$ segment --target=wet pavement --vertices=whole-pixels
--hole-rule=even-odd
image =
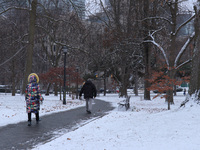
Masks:
[[[40,117],[41,119],[41,123],[40,121],[37,125],[35,119],[32,120],[32,126],[27,126],[28,122],[22,122],[1,127],[0,128],[0,150],[25,150],[33,148],[33,146],[40,144],[45,143],[70,131],[74,130],[80,126],[86,124],[88,120],[96,119],[105,115],[110,111],[114,109],[111,105],[110,103],[99,100],[95,100],[95,104],[93,104],[92,113],[93,114],[87,114],[85,108],[86,107],[82,107],[66,111]],[[33,114],[32,117],[34,116]]]

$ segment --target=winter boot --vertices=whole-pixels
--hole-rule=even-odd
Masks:
[[[87,113],[90,114],[92,114],[90,113],[92,112],[87,110]]]
[[[37,121],[36,119],[36,124],[40,124],[38,123],[42,120],[40,119],[38,119]]]
[[[31,121],[28,121],[28,126],[31,126]]]
[[[42,121],[39,119],[39,112],[35,114],[36,116],[36,122],[38,125],[39,121]]]

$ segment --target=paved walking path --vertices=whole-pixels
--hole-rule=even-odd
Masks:
[[[35,118],[32,122],[32,126],[27,126],[27,122],[21,122],[17,124],[13,124],[2,127],[0,127],[0,150],[17,150],[30,149],[34,146],[40,143],[44,143],[49,141],[53,138],[54,138],[60,134],[66,133],[73,130],[78,127],[78,125],[86,123],[87,120],[96,118],[101,117],[107,114],[107,112],[112,110],[113,108],[110,104],[110,103],[99,100],[95,100],[95,104],[93,104],[92,114],[87,114],[84,106],[76,109],[69,110],[64,112],[56,113],[50,115],[42,116],[41,118],[41,122],[38,124],[36,124]]]

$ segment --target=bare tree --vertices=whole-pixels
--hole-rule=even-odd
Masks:
[[[34,42],[35,32],[36,16],[37,4],[37,0],[33,0],[31,3],[30,17],[29,26],[29,45],[27,50],[26,65],[24,78],[23,83],[22,93],[26,92],[25,91],[25,88],[27,84],[27,80],[28,76],[32,71],[32,64],[33,56]]]
[[[192,69],[190,82],[189,93],[190,95],[194,94],[194,93],[199,91],[200,87],[200,58],[199,60],[200,54],[200,41],[199,43],[200,39],[200,16],[199,18],[200,12],[200,0],[198,0],[197,4],[194,6],[195,12],[195,21],[194,25],[195,29],[194,46],[193,56],[192,63]],[[200,96],[198,92],[197,99],[200,99]]]
[[[109,4],[106,8],[105,6],[101,0],[100,0],[100,4],[102,9],[102,14],[99,16],[95,16],[105,25],[104,32],[105,37],[104,44],[104,49],[110,53],[111,54],[108,54],[112,61],[110,63],[110,69],[113,70],[113,74],[115,79],[119,84],[121,86],[120,90],[121,94],[121,96],[126,96],[127,94],[127,89],[130,85],[130,77],[134,75],[134,69],[137,65],[135,64],[140,64],[136,60],[142,59],[141,54],[141,48],[139,47],[139,43],[140,43],[137,37],[139,34],[138,30],[134,30],[136,29],[137,14],[135,13],[135,9],[139,6],[135,4],[135,1],[131,1],[129,0],[125,1],[119,0],[109,0]]]
[[[187,24],[193,19],[194,19],[194,15],[192,16],[181,24],[179,26],[177,23],[177,18],[180,13],[179,5],[181,1],[177,0],[173,0],[175,1],[166,1],[165,5],[166,7],[166,12],[170,12],[168,17],[153,17],[148,19],[159,19],[163,20],[167,23],[167,27],[165,28],[169,27],[169,32],[168,30],[169,36],[169,40],[168,45],[170,45],[166,47],[162,47],[159,43],[159,41],[157,42],[155,37],[154,37],[158,32],[162,30],[162,28],[149,33],[150,40],[146,40],[146,42],[150,42],[157,46],[162,53],[165,60],[167,72],[166,72],[169,77],[171,81],[175,80],[175,75],[178,69],[180,68],[191,61],[191,58],[187,59],[189,60],[180,61],[182,56],[186,51],[188,47],[194,38],[194,33],[188,37],[186,41],[182,46],[180,50],[177,49],[177,45],[178,34],[183,27]],[[169,87],[170,87],[167,91],[167,97],[166,97],[168,104],[168,109],[170,109],[170,104],[174,104],[173,97],[173,90],[174,84],[173,82],[169,82]]]
[[[18,35],[13,36],[14,41],[20,42],[21,49],[17,52],[15,56],[20,52],[21,52],[23,47],[24,47],[23,42],[28,46],[26,55],[25,75],[21,74],[24,78],[22,92],[22,94],[24,90],[27,82],[27,76],[33,71],[40,72],[40,70],[46,70],[44,69],[40,69],[48,65],[47,69],[51,66],[56,67],[61,64],[59,62],[62,55],[62,46],[67,44],[72,46],[76,45],[80,45],[79,43],[85,36],[81,34],[82,22],[80,25],[80,19],[76,16],[79,16],[71,10],[69,4],[73,5],[72,1],[69,3],[65,3],[65,1],[62,1],[64,5],[60,5],[60,2],[56,1],[44,1],[44,3],[40,3],[36,0],[32,0],[28,9],[27,5],[29,5],[28,1],[20,1],[18,6],[15,5],[14,1],[7,1],[5,8],[8,9],[3,10],[0,14],[11,12],[14,10],[26,10],[26,12],[29,12],[29,16],[24,20],[28,21],[23,25],[26,26],[29,19],[28,27],[27,25],[25,30],[22,31],[28,34],[16,36]],[[12,76],[14,81],[16,70],[15,66],[11,67],[13,71]],[[36,11],[38,6],[40,7],[40,11]],[[20,68],[24,71],[24,66]],[[13,88],[15,88],[14,82],[13,83]],[[26,42],[23,41],[28,41],[28,45]],[[48,59],[50,63],[46,60]],[[76,7],[75,5],[72,7]],[[41,50],[45,50],[42,52]],[[42,64],[45,63],[45,65]]]
[[[150,86],[150,84],[148,80],[150,77],[150,47],[149,43],[145,43],[144,46],[144,64],[145,68],[144,83],[144,98],[145,100],[149,100],[151,99],[150,96],[150,91],[148,89]],[[141,1],[143,2],[143,7],[142,7],[144,12],[143,13],[144,18],[148,18],[149,16],[149,0],[145,0]],[[146,36],[147,38],[148,33],[150,29],[150,27],[148,23],[148,20],[146,20],[143,22],[144,33],[143,33],[145,38]]]
[[[1,60],[3,61],[0,66],[0,68],[5,68],[4,71],[1,71],[3,76],[4,76],[4,79],[8,78],[8,80],[3,84],[6,84],[11,85],[12,89],[12,94],[14,97],[16,87],[16,85],[19,90],[20,86],[20,82],[19,82],[22,78],[23,74],[20,72],[23,72],[24,67],[23,63],[24,63],[23,59],[25,58],[25,53],[26,43],[24,43],[24,40],[26,36],[26,33],[27,29],[25,25],[27,23],[26,20],[26,14],[24,14],[25,8],[20,8],[25,6],[24,1],[17,2],[15,1],[5,1],[0,4],[6,8],[7,9],[1,9],[1,19],[2,17],[1,24],[1,31],[2,35],[1,42],[2,43],[1,48],[1,53],[3,57]]]

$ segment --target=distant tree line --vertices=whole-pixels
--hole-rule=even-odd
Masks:
[[[150,94],[150,90],[155,89],[158,82],[165,88],[166,94],[165,98],[168,103],[168,109],[170,109],[170,104],[173,104],[174,89],[176,84],[180,84],[177,80],[181,78],[182,82],[187,77],[191,76],[189,93],[192,94],[199,90],[200,85],[199,80],[200,73],[199,68],[199,10],[198,5],[199,1],[192,11],[188,11],[181,8],[182,0],[109,0],[106,6],[102,0],[93,0],[94,4],[99,5],[100,11],[94,14],[90,12],[90,16],[84,19],[79,17],[78,8],[82,11],[89,11],[78,7],[72,0],[22,0],[18,1],[14,0],[0,0],[0,41],[1,45],[0,50],[0,69],[1,75],[0,80],[0,84],[5,84],[12,85],[13,91],[12,95],[15,95],[15,89],[21,89],[23,94],[27,81],[27,77],[32,71],[43,75],[51,70],[55,70],[63,66],[63,55],[62,46],[68,46],[67,63],[67,68],[79,68],[79,73],[82,78],[92,77],[96,73],[101,74],[100,78],[104,81],[104,89],[106,89],[106,78],[110,77],[117,82],[120,88],[121,96],[127,96],[127,88],[134,84],[134,89],[136,96],[138,93],[138,82],[139,78],[144,78],[144,100],[151,100]],[[61,81],[53,83],[51,82],[45,84],[48,88],[53,85],[55,90],[59,87]],[[185,34],[185,32],[191,25],[194,30]],[[167,80],[170,82],[161,83]],[[157,85],[157,89],[161,88]]]

